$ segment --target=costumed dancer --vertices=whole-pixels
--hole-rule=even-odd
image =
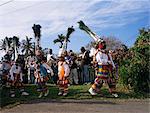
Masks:
[[[40,95],[37,97],[41,98],[43,95],[46,96],[50,93],[49,92],[48,88],[46,84],[49,79],[48,75],[47,70],[43,65],[42,62],[43,64],[44,55],[41,47],[37,47],[35,53],[37,61],[36,63],[34,77],[35,75],[35,80],[38,86],[37,91],[40,92]]]
[[[59,92],[58,95],[61,95],[66,96],[68,93],[69,80],[69,76],[70,70],[69,65],[65,59],[64,52],[65,54],[67,43],[66,38],[63,43],[63,44],[62,48],[60,48],[58,56],[59,56],[58,67],[58,83],[57,83],[59,88]]]
[[[51,67],[48,65],[46,57],[44,57],[42,61],[42,64],[47,70],[48,75],[51,75],[48,77],[50,78],[50,76],[55,76],[54,75],[54,73]]]
[[[103,39],[99,38],[99,36],[88,28],[89,27],[85,25],[83,21],[79,21],[78,24],[79,22],[79,27],[80,29],[85,31],[89,36],[93,38],[95,42],[99,44],[99,47],[100,51],[98,50],[94,56],[93,58],[95,62],[96,61],[98,69],[97,71],[96,69],[96,74],[97,76],[95,80],[95,82],[89,90],[89,91],[92,95],[96,95],[98,91],[98,89],[102,87],[103,83],[104,82],[108,83],[109,87],[109,89],[110,93],[111,93],[116,97],[119,95],[112,93],[115,92],[111,89],[115,89],[111,87],[115,85],[112,85],[112,82],[113,84],[112,79],[107,75],[111,74],[112,70],[112,67],[115,68],[115,66],[112,60],[111,55],[106,53],[105,48],[106,50],[106,46],[105,42],[103,42]],[[91,51],[91,57],[94,52],[95,51],[96,51],[93,47]],[[102,43],[100,43],[101,41]]]
[[[43,95],[46,96],[50,93],[49,92],[48,88],[46,84],[49,79],[48,75],[47,70],[42,64],[42,61],[38,62],[36,64],[35,70],[36,68],[35,72],[34,76],[35,74],[35,80],[36,78],[35,82],[36,80],[37,86],[38,86],[37,91],[40,92],[39,96],[37,97],[41,98]]]
[[[12,66],[10,70],[10,74],[11,86],[10,96],[13,97],[17,96],[15,94],[15,90],[18,89],[19,89],[19,90],[21,94],[21,95],[26,96],[30,95],[26,92],[25,93],[23,82],[22,84],[23,79],[22,76],[22,72],[21,67],[18,61],[16,61]]]
[[[2,84],[2,86],[9,86],[9,72],[11,68],[11,64],[9,58],[8,60],[7,55],[5,55],[4,58],[5,59],[1,62],[0,73],[1,71],[0,76]]]
[[[90,94],[93,95],[97,95],[97,93],[100,93],[100,90],[103,85],[103,83],[104,83],[108,84],[109,88],[109,92],[115,97],[119,97],[118,96],[114,91],[113,88],[114,90],[113,80],[112,82],[111,76],[111,72],[114,67],[115,69],[115,66],[112,60],[112,58],[110,54],[104,49],[106,49],[106,45],[105,41],[101,41],[100,43],[99,41],[98,48],[98,49],[95,54],[93,60],[94,60],[93,63],[94,61],[97,65],[97,72],[96,77],[94,83],[90,89],[89,90]]]
[[[65,60],[65,59],[62,55],[60,58],[59,56],[58,69],[58,79],[59,77],[58,83],[59,91],[58,95],[60,95],[67,96],[68,92],[69,77],[70,70],[69,66]]]
[[[62,48],[60,48],[58,56],[61,58],[59,58],[58,67],[58,79],[59,77],[58,83],[59,87],[59,91],[58,95],[61,95],[66,96],[68,94],[69,78],[70,71],[69,64],[70,63],[68,58],[67,57],[67,53],[66,56],[62,56],[66,54],[64,54],[67,50],[67,43],[69,40],[71,33],[75,31],[73,27],[74,26],[70,27],[69,27],[67,31],[67,33],[64,39],[63,43]],[[65,59],[66,57],[66,61]]]

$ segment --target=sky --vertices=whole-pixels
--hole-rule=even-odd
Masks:
[[[81,46],[87,45],[91,41],[93,41],[93,39],[83,31],[79,29],[79,25],[76,23],[80,20],[84,20],[83,21],[86,25],[99,36],[113,36],[120,40],[123,43],[129,47],[133,46],[134,43],[138,34],[138,30],[143,27],[149,27],[150,23],[150,4],[149,0],[0,0],[0,40],[5,38],[6,36],[10,37],[15,36],[19,36],[20,40],[25,39],[26,36],[34,38],[34,36],[32,28],[33,24],[39,24],[42,26],[41,33],[41,44],[43,48],[52,48],[55,54],[57,54],[59,50],[59,44],[53,44],[53,40],[57,38],[58,34],[66,34],[68,27],[74,26],[75,32],[71,36],[70,41],[71,41],[68,45],[68,50],[72,49],[72,50],[79,53]],[[1,52],[0,57],[5,53]]]

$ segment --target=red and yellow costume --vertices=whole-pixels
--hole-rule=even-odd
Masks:
[[[89,88],[89,93],[90,91],[91,95],[95,95],[99,92],[101,87],[102,87],[103,83],[104,83],[108,84],[109,88],[109,91],[112,95],[115,84],[112,78],[111,79],[112,75],[111,77],[112,72],[111,74],[113,68],[115,68],[115,66],[112,60],[112,58],[110,54],[105,51],[107,50],[103,50],[106,48],[106,44],[105,46],[103,43],[99,45],[99,48],[95,54],[94,58],[94,62],[97,64],[96,77],[94,83],[90,89]]]
[[[68,87],[69,79],[68,81],[70,71],[69,66],[65,61],[59,61],[58,64],[58,77],[59,77],[58,81],[59,91],[59,95],[64,94],[65,96],[68,92]]]

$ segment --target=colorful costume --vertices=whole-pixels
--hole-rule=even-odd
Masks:
[[[59,90],[59,94],[57,95],[62,95],[66,96],[68,92],[68,85],[69,81],[68,78],[69,80],[69,75],[70,71],[69,66],[65,61],[59,61],[58,64],[58,75],[59,79],[58,82]]]
[[[5,61],[1,64],[0,71],[1,71],[0,76],[2,81],[2,85],[7,86],[7,83],[9,83],[9,70],[11,69],[11,65],[10,62],[6,61]]]
[[[113,68],[115,68],[115,66],[112,60],[112,58],[110,54],[108,53],[103,49],[102,50],[103,46],[104,45],[100,45],[101,50],[98,50],[95,55],[95,58],[94,59],[97,64],[97,70],[96,70],[97,72],[95,81],[91,88],[90,87],[89,91],[91,94],[92,95],[96,95],[99,91],[100,93],[100,88],[102,87],[103,83],[104,83],[108,84],[110,93],[112,94],[114,93],[112,89],[114,88],[114,82],[111,75],[113,73],[111,73]]]
[[[37,91],[40,92],[39,98],[41,98],[43,95],[44,93],[44,96],[47,96],[49,92],[48,88],[46,84],[49,79],[48,76],[47,69],[41,64],[37,64],[36,71],[35,72],[35,76],[38,87]]]
[[[21,67],[17,64],[13,64],[10,70],[10,74],[11,86],[11,92],[10,90],[11,97],[15,97],[15,89],[19,89],[19,90],[21,94],[22,95],[26,95],[24,96],[30,95],[28,93],[24,91],[24,87],[22,82],[23,80],[22,76],[22,72]]]

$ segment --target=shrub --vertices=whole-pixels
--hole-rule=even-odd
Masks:
[[[142,31],[140,31],[140,34],[137,39],[134,45],[134,47],[130,48],[128,52],[129,55],[126,56],[133,56],[131,57],[126,57],[123,59],[122,59],[119,70],[120,76],[120,82],[127,86],[129,86],[136,92],[149,92],[150,81],[149,74],[150,67],[149,64],[149,48],[150,30],[145,30],[145,29]]]

